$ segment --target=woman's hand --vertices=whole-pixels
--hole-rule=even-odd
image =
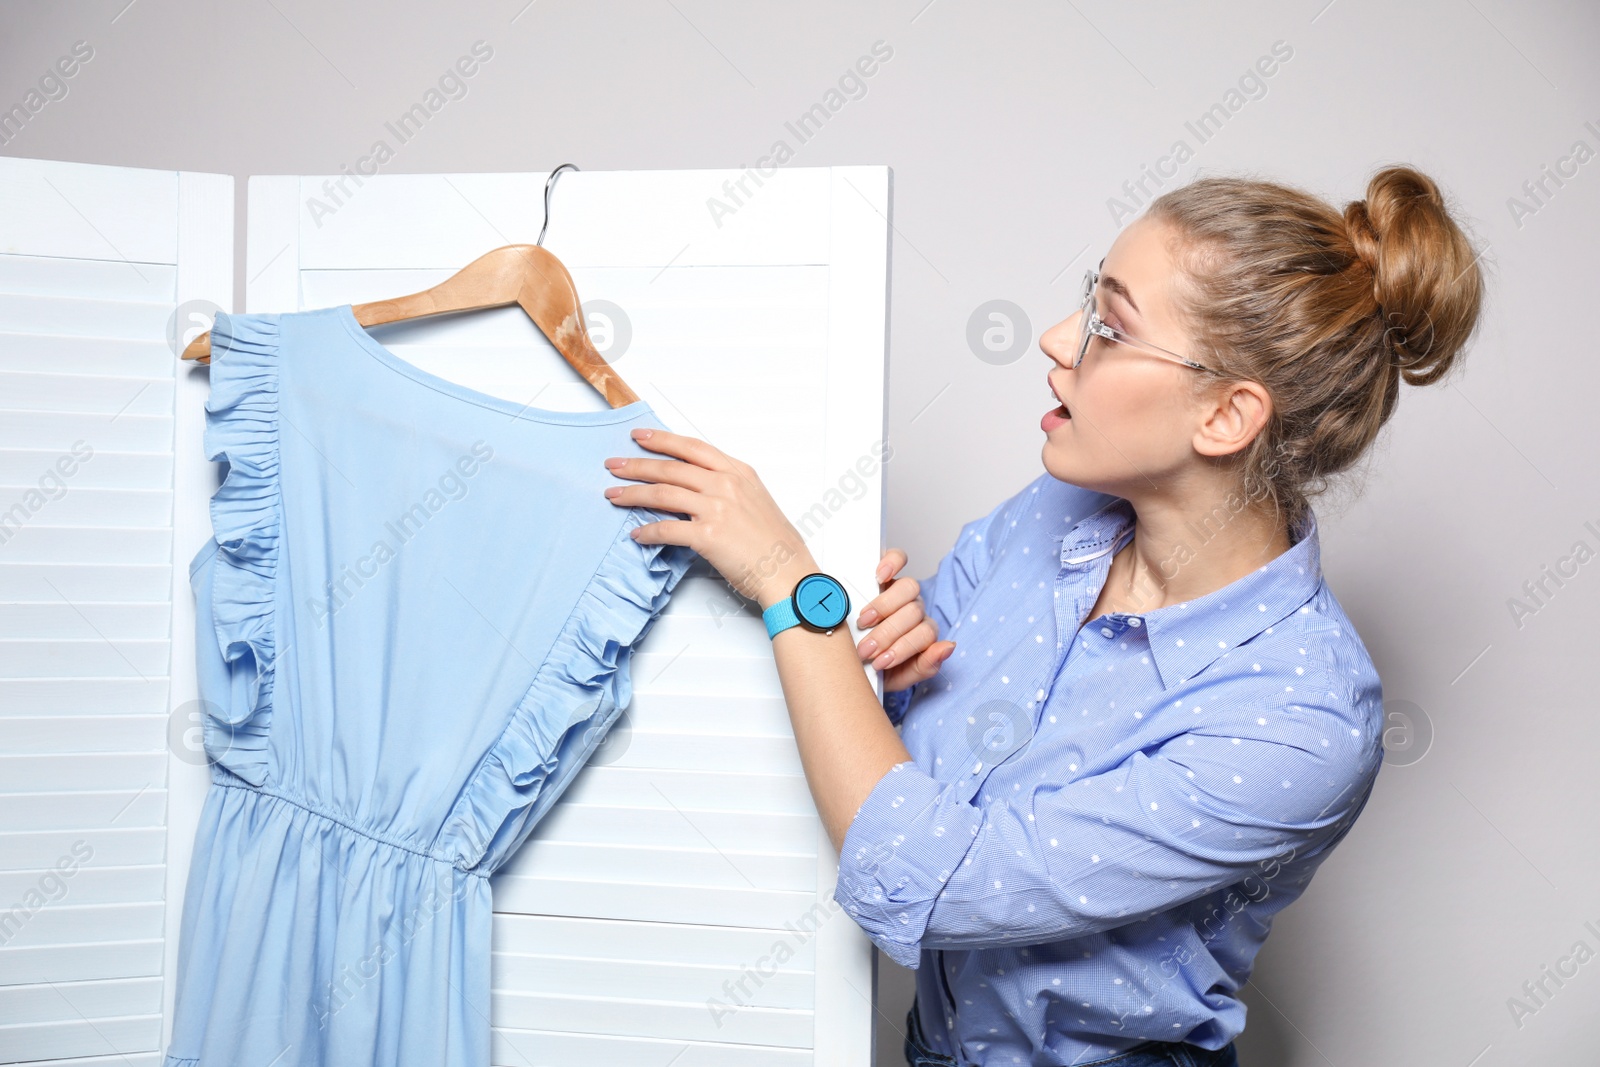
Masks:
[[[863,661],[871,660],[875,668],[884,671],[884,692],[892,692],[907,688],[936,674],[940,666],[956,647],[955,642],[938,640],[938,624],[925,613],[918,580],[908,577],[894,578],[906,564],[907,556],[901,549],[893,548],[885,553],[877,569],[881,593],[863,608],[857,619],[857,628],[873,627],[856,649]]]
[[[639,543],[664,543],[688,546],[705,558],[740,594],[757,601],[763,610],[789,594],[801,577],[818,569],[802,537],[781,511],[753,469],[702,440],[659,429],[636,428],[631,434],[638,445],[677,459],[611,458],[605,464],[617,477],[654,484],[613,486],[604,491],[615,505],[646,507],[689,515],[689,520],[669,520],[643,524],[631,532]]]

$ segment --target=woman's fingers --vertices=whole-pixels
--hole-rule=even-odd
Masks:
[[[864,661],[872,661],[906,637],[914,628],[924,621],[925,613],[922,602],[917,596],[890,611],[888,615],[865,635],[858,645],[858,653]],[[903,646],[900,651],[901,657],[907,657],[914,652],[920,650],[920,646],[915,649]],[[936,631],[928,640],[938,637]]]
[[[740,463],[716,447],[700,439],[655,428],[640,428],[630,432],[636,442],[644,448],[672,455],[712,471],[733,471],[739,469]]]
[[[884,554],[876,570],[876,577],[882,591],[886,584],[905,567],[907,560],[907,554],[900,548],[890,548]]]
[[[880,643],[873,649],[862,648],[863,659],[870,659],[873,667],[879,670],[886,670],[895,665],[908,662],[934,643],[938,637],[937,623],[921,615],[920,601],[900,611],[878,629],[883,630],[892,624],[916,618],[914,623],[905,629],[903,635],[885,644]]]
[[[858,628],[872,627],[858,646],[858,656],[884,672],[886,690],[896,690],[933,676],[955,647],[954,642],[938,640],[938,627],[935,621],[927,617],[920,596],[920,582],[910,577],[894,578],[906,565],[907,557],[902,549],[892,548],[884,553],[877,571],[881,592],[861,610],[857,619]]]
[[[856,626],[860,628],[872,626],[918,598],[920,594],[920,583],[914,578],[898,578],[881,590],[880,595],[868,603],[858,615]]]
[[[935,641],[907,661],[891,667],[884,672],[884,692],[902,690],[934,676],[942,664],[953,652],[956,646],[953,641]]]

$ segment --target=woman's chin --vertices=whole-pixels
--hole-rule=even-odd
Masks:
[[[1046,471],[1059,480],[1076,483],[1072,475],[1073,465],[1065,454],[1066,450],[1053,440],[1047,438],[1041,450],[1041,458]]]
[[[1119,495],[1114,489],[1106,486],[1104,478],[1096,476],[1092,470],[1086,469],[1071,450],[1054,440],[1047,440],[1041,450],[1041,460],[1046,471],[1056,479],[1082,488]]]

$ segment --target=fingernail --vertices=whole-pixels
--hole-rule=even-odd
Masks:
[[[878,648],[877,640],[868,638],[861,646],[860,652],[863,657],[870,659],[876,652]]]
[[[886,574],[884,569],[880,566],[875,572],[876,580],[880,583],[886,579]]]
[[[614,486],[606,489],[604,492],[607,498],[614,498],[621,492],[623,487],[618,486]]]
[[[874,663],[874,667],[879,670],[883,670],[892,663],[894,656],[893,649],[883,652]]]
[[[648,428],[637,428],[631,431],[631,436],[636,440],[643,440],[647,439],[651,436],[653,431]]]
[[[858,619],[858,626],[868,626],[874,623],[878,620],[878,613],[876,608],[868,608],[863,610]]]
[[[610,469],[614,469],[622,467],[626,461],[624,458],[610,458],[605,461],[605,466]]]

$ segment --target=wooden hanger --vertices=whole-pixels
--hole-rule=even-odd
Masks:
[[[562,262],[541,246],[548,225],[550,188],[560,170],[576,167],[569,162],[551,171],[545,186],[545,221],[536,244],[505,245],[482,255],[433,288],[394,299],[357,304],[351,310],[363,327],[453,312],[519,304],[572,367],[603,395],[613,409],[640,399],[592,345],[575,286]],[[180,358],[208,364],[210,360],[210,330],[191,340]]]

